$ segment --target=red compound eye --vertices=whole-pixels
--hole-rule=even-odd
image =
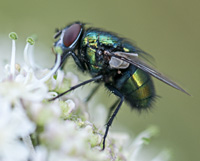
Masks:
[[[63,41],[64,45],[67,47],[68,47],[75,41],[79,34],[81,29],[81,25],[79,24],[74,24],[72,25],[68,28],[67,29],[64,34]]]

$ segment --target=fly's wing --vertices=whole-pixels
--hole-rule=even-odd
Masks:
[[[151,64],[151,65],[155,66],[155,58],[154,60],[153,56],[146,52],[141,49],[135,45],[130,42],[126,40],[125,41],[124,43],[123,41],[123,47],[127,48],[128,49],[130,50],[127,52],[136,53],[137,53],[139,58],[146,62]],[[126,50],[123,52],[127,53]]]
[[[120,59],[115,57],[111,57],[110,61],[109,62],[110,67],[113,68],[120,69],[124,69],[128,68],[129,64],[129,63]],[[115,52],[115,55],[120,56],[131,59],[133,57],[137,57],[138,55],[139,54],[133,53],[129,53],[123,54],[123,52]]]
[[[146,62],[150,63],[151,65],[155,66],[156,61],[155,61],[154,57],[150,55],[150,54],[145,52],[142,50],[138,48],[137,49],[136,53],[138,53],[138,57],[142,59]]]
[[[182,88],[174,82],[165,76],[161,73],[151,67],[137,57],[138,56],[126,57],[128,56],[126,55],[131,53],[120,52],[120,55],[119,52],[115,52],[117,53],[111,53],[111,56],[115,57],[128,63],[132,64],[145,72],[146,72],[156,78],[170,86],[187,94],[187,95],[191,95]]]
[[[128,68],[129,65],[130,64],[122,60],[115,57],[111,57],[111,58],[109,62],[110,68],[120,69],[124,69]]]

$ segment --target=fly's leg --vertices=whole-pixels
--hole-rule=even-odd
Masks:
[[[91,82],[97,81],[102,79],[103,77],[104,76],[101,75],[97,76],[91,79],[85,81],[79,84],[72,87],[68,90],[51,99],[48,101],[52,101],[58,98],[71,91],[76,89],[77,88],[87,84]]]
[[[64,67],[64,65],[66,61],[69,56],[73,56],[71,57],[75,60],[74,61],[77,65],[82,71],[86,70],[86,68],[84,64],[82,63],[81,62],[77,56],[74,52],[66,52],[62,54],[61,59],[60,68],[63,69]]]
[[[113,93],[120,98],[120,101],[117,107],[114,111],[107,123],[106,125],[106,129],[103,139],[103,146],[102,150],[104,150],[105,146],[105,142],[109,129],[109,128],[112,124],[112,123],[120,108],[124,100],[124,98],[123,94],[114,87],[108,84],[105,86]]]
[[[109,108],[109,111],[107,117],[107,121],[108,121],[113,111],[118,104],[119,104],[120,100],[116,100],[114,104]]]
[[[71,56],[72,56],[75,62],[82,71],[85,71],[86,69],[85,65],[83,63],[82,64],[80,60],[74,52],[71,52]]]

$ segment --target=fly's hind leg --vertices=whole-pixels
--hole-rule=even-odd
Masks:
[[[113,111],[118,104],[119,104],[120,100],[121,99],[119,99],[115,101],[113,105],[109,108],[109,111],[107,117],[107,121],[108,121]]]
[[[104,150],[105,146],[105,142],[109,129],[109,128],[112,124],[112,123],[120,108],[124,100],[124,97],[122,93],[114,87],[108,84],[106,84],[106,87],[114,94],[120,98],[120,99],[119,103],[111,116],[108,121],[106,125],[106,129],[103,139],[103,146],[102,150]],[[114,105],[113,109],[115,107]]]

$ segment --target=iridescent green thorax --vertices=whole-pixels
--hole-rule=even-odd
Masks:
[[[110,34],[106,32],[90,30],[87,30],[84,36],[83,35],[82,46],[90,45],[89,46],[97,48],[100,45],[111,46],[109,47],[116,48],[120,45],[120,39],[111,34]]]
[[[88,61],[87,65],[91,73],[92,74],[94,75],[100,72],[105,66],[108,62],[107,63],[103,55],[104,54],[103,51],[108,50],[116,50],[120,47],[121,43],[120,44],[120,39],[106,32],[97,31],[91,30],[87,30],[83,36],[81,46],[81,55],[87,59]]]

